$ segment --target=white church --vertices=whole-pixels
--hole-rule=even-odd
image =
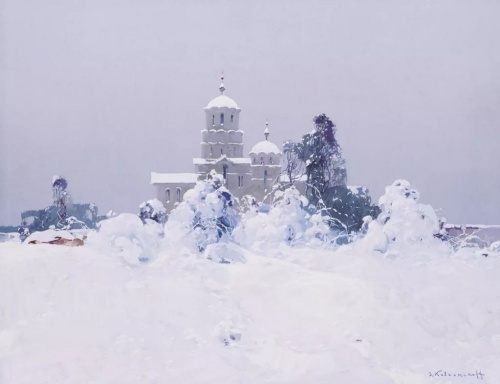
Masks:
[[[201,154],[199,158],[193,158],[194,173],[151,173],[151,183],[156,189],[156,198],[161,201],[169,213],[181,200],[185,192],[193,187],[198,180],[204,180],[209,172],[214,170],[223,176],[227,187],[233,195],[239,198],[245,195],[252,195],[259,201],[270,202],[271,187],[280,175],[282,170],[281,161],[282,154],[279,148],[269,140],[269,128],[267,122],[264,132],[265,140],[255,144],[246,157],[244,155],[243,131],[239,128],[239,117],[241,110],[235,101],[225,94],[225,89],[223,81],[219,87],[220,95],[211,100],[204,109],[205,113],[205,127],[201,132]]]

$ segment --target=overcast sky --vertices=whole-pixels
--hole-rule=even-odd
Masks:
[[[421,192],[421,201],[432,205],[451,222],[500,224],[500,0],[332,1],[268,1],[52,0],[4,0],[0,1],[1,17],[0,224],[19,224],[21,210],[46,207],[51,201],[51,178],[56,173],[66,177],[75,202],[96,202],[102,214],[112,209],[118,212],[137,212],[139,203],[154,196],[154,188],[149,185],[151,172],[193,172],[192,158],[200,155],[199,145],[204,124],[204,106],[218,93],[220,71],[225,70],[227,95],[235,99],[242,110],[239,124],[245,132],[245,152],[263,138],[266,117],[270,122],[271,140],[280,145],[285,139],[297,139],[312,128],[312,117],[325,112],[337,125],[337,136],[347,162],[349,185],[367,185],[375,202],[394,179],[405,178]]]

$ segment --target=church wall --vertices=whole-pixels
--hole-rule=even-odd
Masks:
[[[239,124],[239,111],[231,108],[223,107],[225,108],[213,108],[209,110],[206,110],[206,130],[215,129],[234,130],[238,130]],[[224,123],[221,122],[221,114],[224,114]],[[232,121],[230,120],[232,115]]]
[[[239,130],[237,131],[232,130],[228,131],[228,142],[231,143],[243,143],[243,131]]]
[[[156,184],[156,198],[163,203],[168,213],[175,207],[177,202],[182,202],[183,200],[184,193],[195,186],[195,183],[164,183],[160,184]],[[170,191],[170,196],[167,195],[167,189],[171,190]],[[180,193],[177,192],[179,189]]]
[[[202,142],[208,142],[215,143],[213,142],[230,143],[243,143],[243,131],[236,131],[232,130],[228,131],[220,129],[221,130],[210,129],[212,130],[202,130]]]
[[[231,158],[236,157],[236,158],[243,157],[243,143],[232,143],[228,144],[224,143],[201,143],[201,157],[208,159],[217,159],[224,155]]]
[[[260,164],[269,165],[280,165],[281,163],[281,155],[279,154],[269,154],[261,153],[257,154],[252,153],[250,156],[252,165],[262,165]]]
[[[259,165],[252,165],[251,169],[252,171],[252,177],[255,179],[262,180],[266,179],[271,181],[271,183],[274,183],[276,179],[277,180],[280,175],[282,170],[281,166]],[[265,175],[265,171],[267,171],[267,178]]]
[[[272,202],[272,196],[271,192],[273,183],[268,182],[265,186],[263,179],[253,179],[250,187],[246,194],[252,195],[258,202],[263,202],[268,204]]]

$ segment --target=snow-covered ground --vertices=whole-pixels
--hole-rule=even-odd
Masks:
[[[361,241],[334,249],[308,246],[291,247],[283,243],[263,251],[250,251],[233,244],[216,245],[203,253],[189,247],[180,247],[165,239],[155,246],[154,256],[147,262],[134,262],[125,245],[113,250],[91,238],[84,247],[71,248],[51,245],[32,245],[10,242],[0,243],[0,384],[113,383],[394,383],[400,384],[500,382],[500,254],[490,254],[487,258],[473,248],[453,252],[443,243],[407,247],[401,253],[372,251]],[[236,254],[239,261],[227,264],[206,259],[207,254]],[[430,376],[441,370],[441,374],[474,374],[466,377]]]
[[[146,218],[144,225],[137,215],[123,214],[100,222],[99,232],[89,231],[83,247],[20,243],[19,238],[0,243],[0,384],[255,383],[415,384],[500,383],[500,241],[494,242],[487,248],[472,247],[470,242],[445,242],[433,207],[418,202],[419,194],[404,180],[396,180],[379,200],[380,214],[375,220],[365,219],[361,233],[342,246],[320,214],[308,215],[302,208],[305,200],[292,187],[283,192],[270,209],[263,213],[251,203],[238,214],[227,192],[217,178],[199,184],[187,194],[164,226]],[[31,235],[42,242],[54,231]]]

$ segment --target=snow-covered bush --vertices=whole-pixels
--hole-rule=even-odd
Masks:
[[[150,260],[155,257],[159,250],[161,239],[163,236],[163,230],[161,225],[147,218],[144,224],[136,214],[124,213],[108,219],[104,220],[99,223],[97,232],[93,231],[89,233],[86,241],[86,245],[97,249],[105,254],[120,256],[127,262],[133,264]]]
[[[165,227],[165,231],[167,239],[172,242],[177,242],[187,236],[193,240],[200,251],[202,251],[210,244],[216,243],[224,236],[231,236],[232,230],[236,226],[238,219],[238,212],[234,208],[234,199],[230,192],[224,187],[224,177],[213,171],[207,175],[207,179],[202,181],[198,181],[194,188],[186,192],[181,203],[170,213],[169,220]]]
[[[385,193],[379,200],[379,206],[382,212],[379,216],[378,221],[384,224],[384,232],[390,241],[400,241],[421,242],[433,240],[435,234],[439,233],[439,220],[433,208],[429,205],[418,203],[420,195],[416,190],[412,188],[409,182],[405,180],[397,180],[391,185],[386,188]]]
[[[144,223],[146,219],[150,219],[158,223],[163,224],[166,222],[167,217],[166,210],[162,203],[157,199],[152,199],[145,202],[141,203],[139,207],[140,211],[139,216]]]
[[[285,243],[291,245],[299,242],[306,242],[312,239],[316,241],[321,241],[327,238],[330,233],[330,229],[319,212],[311,216],[304,208],[308,205],[308,200],[303,196],[299,192],[295,187],[291,187],[282,191],[275,191],[275,200],[269,212],[262,212],[256,207],[247,211],[243,214],[239,224],[234,231],[234,237],[237,242],[242,245],[251,248],[271,248],[281,243]]]
[[[381,212],[376,220],[368,220],[365,225],[367,226],[365,238],[361,241],[375,250],[386,252],[391,243],[400,245],[409,244],[422,244],[440,241],[435,236],[439,231],[439,220],[433,208],[429,205],[422,204],[418,202],[420,196],[418,192],[412,188],[409,182],[405,180],[397,180],[391,185],[385,188],[385,193],[379,200],[379,205]]]

